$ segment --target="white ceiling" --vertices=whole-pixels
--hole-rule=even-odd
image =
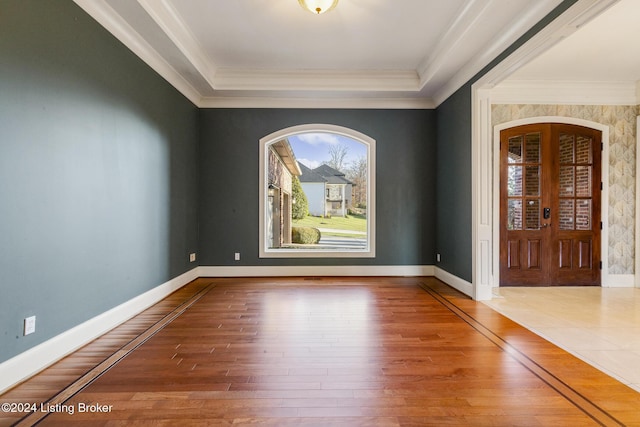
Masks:
[[[621,0],[580,28],[574,33],[514,73],[508,80],[532,80],[559,81],[563,80],[593,82],[635,82],[640,80],[640,0]]]
[[[640,104],[640,23],[640,0],[608,0],[611,4],[603,11],[577,28],[567,37],[563,37],[559,42],[513,73],[494,89],[494,101],[508,103],[557,103],[590,104]]]
[[[438,105],[559,4],[560,0],[340,0],[337,8],[318,17],[302,9],[296,0],[74,0],[78,4],[195,104],[202,107],[263,107],[270,106],[428,108]],[[592,51],[584,57],[577,53],[576,44],[566,47],[571,54],[548,52],[549,58],[537,60],[511,77],[518,80],[564,78],[562,71],[584,72],[585,66],[595,74],[579,74],[580,78],[597,79],[596,72],[607,71],[609,78],[631,78],[618,67],[613,74],[612,67],[585,65],[586,57],[611,53],[609,47],[618,45],[610,30],[602,30],[596,44],[592,34],[577,42],[578,47],[588,46]],[[607,19],[616,28],[624,21],[625,40],[640,40],[636,16],[640,0],[622,0],[620,4],[631,4],[635,9],[634,15],[623,12]],[[627,59],[630,68],[639,69],[640,54]]]

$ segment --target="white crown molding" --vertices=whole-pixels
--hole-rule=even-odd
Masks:
[[[499,64],[486,73],[478,82],[479,86],[488,88],[505,80],[515,71],[525,65],[556,44],[573,33],[579,28],[620,0],[580,0],[550,23]]]
[[[202,108],[351,108],[430,109],[435,108],[477,73],[486,63],[494,58],[526,30],[538,21],[545,10],[549,10],[556,0],[540,0],[517,21],[504,30],[496,39],[461,68],[438,90],[433,98],[426,97],[419,91],[441,71],[451,50],[455,48],[479,20],[494,0],[468,0],[434,50],[420,65],[417,70],[388,71],[272,70],[219,69],[208,59],[202,47],[184,23],[172,4],[167,0],[136,0],[140,6],[167,36],[213,91],[214,96],[206,95],[195,87],[180,72],[137,32],[108,4],[108,0],[73,0],[82,8],[194,104]],[[608,104],[639,104],[640,84],[628,91],[627,83],[589,85],[589,90],[584,90],[587,83],[574,83],[508,82],[497,88],[492,96],[496,102]],[[568,35],[618,0],[580,0],[525,44],[526,48],[519,50],[481,79],[491,85],[497,84],[518,68]]]
[[[586,82],[564,81],[504,81],[493,88],[491,92],[492,104],[544,104],[567,105],[639,105],[635,82]]]
[[[419,79],[417,74],[414,70],[386,71],[343,71],[321,70],[273,70],[219,69],[215,76],[215,90],[274,90],[295,91],[299,90],[312,91],[364,91],[383,92],[394,91],[417,92],[419,88]]]
[[[317,98],[307,97],[301,98],[246,96],[238,97],[203,97],[197,105],[201,108],[291,108],[336,109],[435,109],[435,104],[431,99],[425,98],[360,98],[356,96],[352,97],[328,98]]]
[[[486,8],[490,4],[491,0],[469,0],[463,7],[457,15],[455,20],[450,24],[445,34],[438,42],[435,48],[423,62],[419,65],[417,70],[420,77],[420,88],[424,87],[446,63],[446,58],[450,53],[461,41],[464,37],[476,24]]]
[[[459,70],[445,85],[438,90],[434,97],[437,106],[440,104],[472,78],[488,64],[518,39],[522,35],[540,21],[544,17],[545,11],[552,9],[555,2],[554,0],[538,0],[519,20],[512,23],[501,32],[499,37],[495,38],[491,43],[485,47]],[[603,3],[619,0],[602,0]],[[596,2],[601,0],[586,0],[590,2]],[[541,52],[536,52],[534,58]],[[493,83],[500,81],[505,77],[503,77]],[[561,15],[563,18],[567,12]],[[549,26],[542,30],[545,31]],[[558,19],[553,21],[554,24]]]
[[[103,0],[74,0],[74,2],[148,65],[193,103],[197,105],[202,95],[177,71],[143,38],[115,11]]]
[[[214,77],[217,67],[209,61],[203,49],[191,32],[186,26],[173,6],[165,0],[136,0],[156,23],[167,35],[175,45],[190,62],[211,87],[214,87],[213,75]]]
[[[349,92],[405,92],[417,94],[419,89],[419,78],[415,70],[397,71],[353,71],[349,72],[318,70],[281,71],[275,70],[244,70],[216,69],[215,65],[209,62],[194,37],[185,27],[176,11],[166,0],[157,3],[149,0],[137,0],[140,5],[166,34],[212,88],[216,90],[237,90],[246,92],[240,96],[205,96],[196,89],[141,36],[104,0],[73,0],[79,6],[199,108],[348,108],[431,109],[436,107],[430,99],[414,97],[366,97],[352,96]],[[332,91],[344,94],[343,96],[319,98],[308,96],[300,99],[295,96],[252,96],[248,91],[282,91],[292,93],[298,90],[313,92]]]
[[[261,108],[274,106],[295,108],[434,108],[476,74],[487,62],[496,56],[522,33],[540,19],[542,11],[549,10],[556,0],[539,0],[516,22],[507,28],[485,49],[464,65],[432,98],[430,93],[420,93],[424,86],[443,72],[447,56],[479,22],[496,0],[468,0],[434,51],[420,65],[417,70],[388,71],[278,70],[257,70],[219,69],[207,56],[203,48],[169,0],[136,0],[139,6],[175,46],[171,48],[189,62],[189,72],[207,85],[200,88],[191,81],[189,75],[181,75],[183,64],[172,63],[171,55],[164,57],[163,46],[154,46],[148,42],[109,4],[109,0],[73,0],[82,8],[180,92],[199,108]],[[303,101],[298,99],[300,91],[307,92]],[[325,91],[319,101],[313,94]],[[616,0],[600,0],[605,3]]]

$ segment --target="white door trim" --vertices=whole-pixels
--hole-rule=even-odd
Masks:
[[[634,281],[635,287],[640,287],[640,213],[639,215],[640,207],[640,155],[638,155],[640,148],[640,116],[637,116],[636,135],[637,140],[636,147],[636,183],[635,218],[635,269],[634,267],[635,279]],[[638,97],[640,100],[640,82],[638,82]]]

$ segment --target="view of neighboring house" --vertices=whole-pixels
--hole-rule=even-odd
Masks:
[[[345,174],[327,165],[322,165],[314,169],[309,168],[303,164],[298,162],[299,167],[302,173],[299,177],[302,188],[308,200],[309,214],[316,216],[326,216],[330,215],[343,216],[347,216],[347,209],[351,206],[353,182],[345,178]]]
[[[277,248],[291,242],[292,198],[292,176],[300,176],[302,172],[299,167],[292,149],[288,141],[284,139],[269,145],[268,160],[268,180],[267,185],[268,197],[267,218],[269,246],[273,248]]]

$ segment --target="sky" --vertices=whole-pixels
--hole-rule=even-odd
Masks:
[[[366,157],[367,153],[366,145],[351,138],[336,134],[330,133],[305,133],[288,137],[289,142],[293,150],[297,160],[312,169],[330,159],[329,148],[335,145],[344,145],[348,148],[345,160],[346,165],[361,157]]]

